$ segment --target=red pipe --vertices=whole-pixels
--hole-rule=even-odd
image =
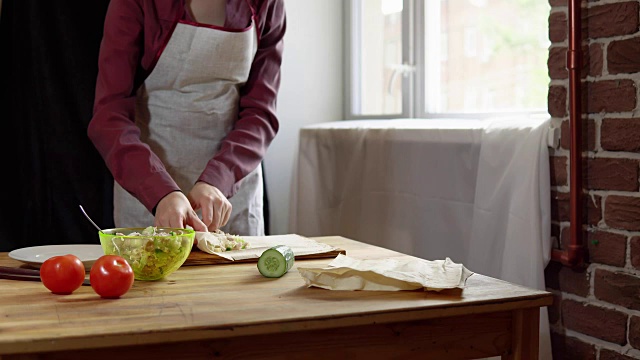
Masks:
[[[584,265],[585,249],[583,243],[583,209],[582,194],[583,190],[582,181],[582,126],[581,89],[580,85],[581,79],[582,56],[581,15],[581,0],[568,0],[569,32],[569,46],[567,54],[567,68],[569,72],[569,113],[570,135],[570,243],[562,249],[553,249],[552,254],[552,260],[558,261],[565,265],[575,268]]]

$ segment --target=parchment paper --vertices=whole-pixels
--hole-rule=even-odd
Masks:
[[[409,259],[405,260],[391,259],[359,260],[340,254],[326,268],[312,268],[298,267],[299,272],[309,287],[313,286],[333,290],[379,290],[386,291],[415,290],[420,289],[438,291],[446,289],[463,288],[468,277],[474,274],[461,264],[456,264],[450,259],[430,261],[419,259]]]

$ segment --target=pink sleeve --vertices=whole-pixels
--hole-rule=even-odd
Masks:
[[[140,139],[140,132],[135,123],[135,108],[136,74],[140,66],[144,41],[143,35],[144,17],[141,0],[112,0],[109,5],[105,20],[103,37],[100,50],[94,108],[94,114],[88,128],[88,136],[104,159],[114,178],[122,187],[136,197],[150,212],[163,196],[179,188],[166,170],[160,159]]]
[[[257,1],[256,13],[259,36],[259,46],[253,62],[248,80],[241,90],[240,99],[239,117],[235,124],[234,128],[222,142],[220,149],[208,163],[199,180],[215,186],[227,197],[233,196],[237,191],[236,183],[260,165],[268,147],[278,131],[279,125],[276,113],[276,100],[280,82],[280,71],[283,49],[283,38],[286,28],[286,18],[283,0]]]

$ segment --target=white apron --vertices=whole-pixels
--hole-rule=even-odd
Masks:
[[[242,31],[226,31],[216,27],[200,26],[179,22],[152,72],[137,92],[136,123],[141,130],[141,138],[163,162],[167,170],[185,194],[189,192],[209,161],[219,148],[221,142],[232,129],[238,115],[239,97],[239,88],[247,81],[258,44],[255,23],[252,18],[252,26]],[[229,221],[222,231],[240,235],[264,235],[262,170],[259,166],[240,182],[238,193],[229,199],[233,207]],[[114,189],[114,219],[116,227],[144,227],[153,225],[154,217],[140,202],[116,183]]]

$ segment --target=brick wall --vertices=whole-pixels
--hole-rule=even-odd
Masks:
[[[584,223],[587,229],[588,265],[585,269],[573,270],[553,261],[546,269],[547,289],[554,293],[555,301],[549,311],[554,359],[640,359],[640,189],[639,185],[640,141],[640,109],[638,100],[640,84],[640,0],[590,0],[583,2],[582,13],[583,50],[584,58],[582,71],[583,119],[583,144],[588,153],[584,162],[585,210]],[[569,153],[568,72],[566,68],[566,54],[568,43],[568,17],[567,0],[549,0],[551,11],[549,18],[549,37],[552,43],[549,52],[548,68],[551,79],[548,106],[553,125],[561,128],[561,139],[559,147],[551,150],[552,218],[552,234],[564,245],[569,239]]]

